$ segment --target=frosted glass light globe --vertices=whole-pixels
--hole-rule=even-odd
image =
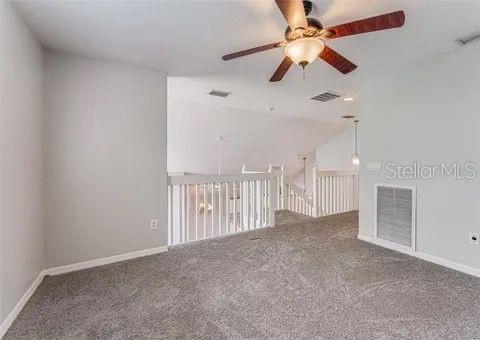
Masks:
[[[299,65],[304,66],[311,63],[317,59],[324,48],[324,43],[320,39],[314,38],[300,38],[289,43],[285,48],[285,53],[295,64]]]
[[[360,162],[359,156],[356,152],[352,157],[352,164],[355,166],[359,166]]]

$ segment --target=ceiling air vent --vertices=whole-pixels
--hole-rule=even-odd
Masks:
[[[356,117],[353,115],[345,115],[340,118],[342,118],[347,119],[351,119]]]
[[[222,97],[226,97],[230,95],[231,93],[232,92],[228,92],[219,90],[213,90],[215,89],[211,90],[208,94],[214,96]]]
[[[310,99],[323,102],[327,102],[338,98],[342,96],[341,95],[330,91],[326,91],[328,92],[325,92],[310,98]]]
[[[464,45],[471,43],[480,39],[480,32],[476,32],[467,36],[460,38],[456,40],[459,44]]]

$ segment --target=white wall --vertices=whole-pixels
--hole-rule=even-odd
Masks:
[[[167,87],[165,75],[150,70],[81,58],[49,51],[46,55],[45,79],[46,121],[46,160],[47,204],[46,217],[47,239],[47,266],[58,266],[167,244],[166,161],[166,133]],[[150,219],[160,219],[159,230],[149,230]]]
[[[313,150],[319,145],[330,139],[341,131],[344,127],[341,123],[323,122],[310,119],[285,117],[261,112],[243,110],[217,105],[170,100],[168,114],[168,164],[169,172],[217,173],[217,153],[218,143],[216,139],[218,135],[224,136],[224,140],[221,145],[221,155],[222,173],[237,173],[241,171],[242,164],[246,164],[247,170],[256,171],[266,171],[270,163],[277,165],[285,164],[287,173],[290,175],[303,168],[303,161],[296,156]],[[225,98],[214,98],[221,102]]]
[[[44,267],[43,199],[42,154],[42,50],[7,1],[0,1],[0,178],[0,323],[1,323]]]
[[[373,200],[375,183],[392,183],[417,186],[417,247],[419,251],[480,269],[480,246],[469,245],[468,239],[470,230],[480,232],[480,212],[478,208],[480,193],[480,179],[462,181],[449,178],[433,180],[385,180],[385,172],[366,171],[366,162],[396,162],[405,166],[417,161],[425,165],[437,165],[443,163],[475,161],[478,169],[480,138],[479,128],[480,124],[479,104],[480,82],[480,43],[474,43],[440,59],[433,60],[427,65],[421,65],[388,80],[379,80],[363,87],[361,94],[361,123],[359,127],[361,154],[360,183],[360,234],[373,237]]]
[[[293,179],[294,182],[298,187],[303,188],[305,187],[306,194],[312,194],[313,184],[313,168],[316,163],[316,152],[312,151],[304,154],[306,156],[305,165],[305,179],[304,174],[303,168],[299,170]],[[303,165],[303,160],[301,160],[301,161]]]
[[[354,153],[355,131],[353,121],[349,121],[350,125],[346,127],[344,131],[316,149],[316,163],[319,169],[326,170],[354,170],[351,158]]]

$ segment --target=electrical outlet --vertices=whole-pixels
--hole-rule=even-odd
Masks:
[[[478,245],[480,242],[479,236],[480,238],[480,236],[478,232],[470,232],[469,235],[469,241],[471,244]]]
[[[154,219],[155,220],[151,220],[150,225],[150,229],[154,230],[158,229],[158,220]]]
[[[370,171],[381,171],[382,169],[382,163],[380,162],[367,162],[367,170]]]

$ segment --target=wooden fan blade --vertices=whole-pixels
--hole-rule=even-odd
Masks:
[[[375,31],[395,28],[403,26],[405,21],[405,15],[403,11],[397,11],[395,12],[389,13],[356,21],[336,26],[326,29],[330,33],[325,36],[330,39],[332,39],[352,35],[366,33]]]
[[[292,31],[298,28],[304,28],[304,29],[308,28],[308,25],[305,13],[304,5],[302,0],[276,0],[276,3],[283,15],[287,21]]]
[[[351,72],[357,68],[357,66],[332,49],[327,46],[325,46],[323,50],[320,54],[319,57],[342,73],[346,74]]]
[[[230,54],[225,55],[221,58],[225,61],[240,57],[256,53],[284,46],[285,42],[281,41],[282,42],[278,42],[265,45],[237,52]]]
[[[285,56],[285,57],[281,63],[277,68],[274,73],[270,79],[270,82],[277,82],[281,80],[288,70],[292,64],[293,63],[291,59],[287,56]]]

